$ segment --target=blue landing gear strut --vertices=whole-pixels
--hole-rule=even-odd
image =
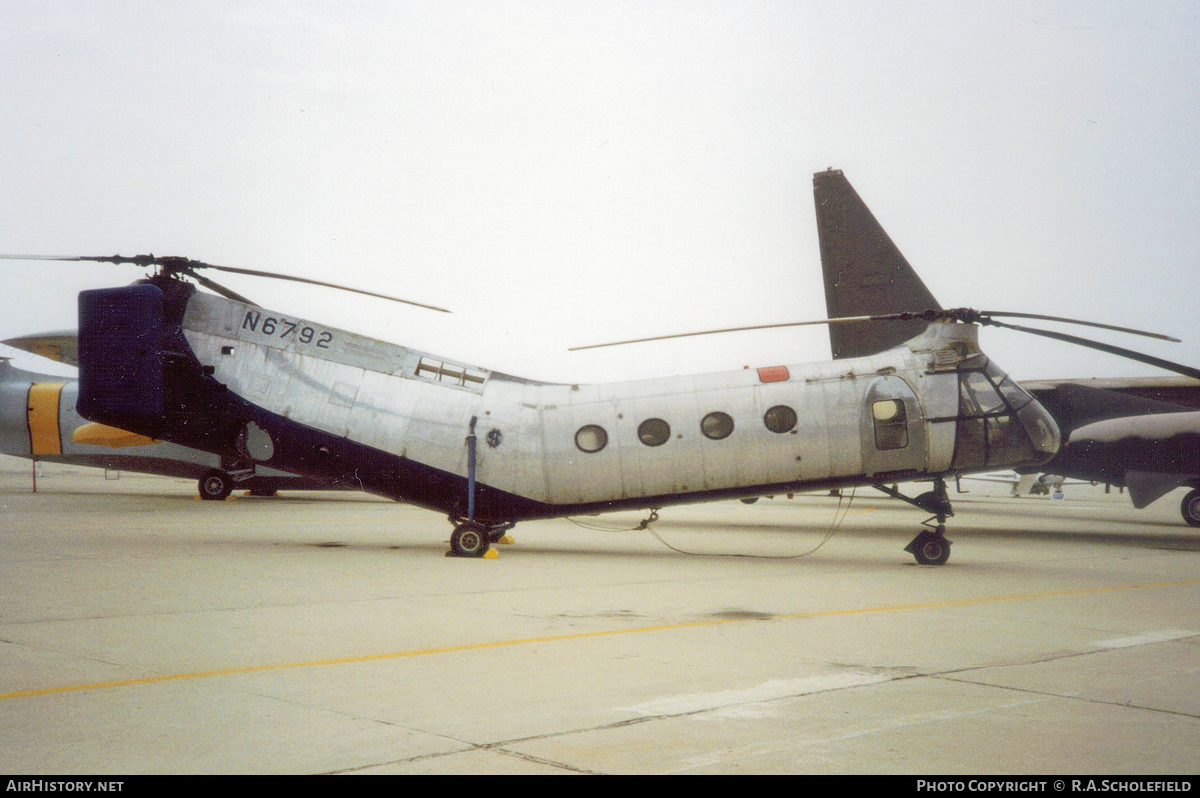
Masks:
[[[451,550],[446,556],[469,557],[479,558],[486,555],[492,543],[500,541],[506,531],[515,526],[515,522],[490,525],[475,521],[476,475],[476,440],[475,429],[478,418],[473,416],[470,421],[469,432],[466,440],[468,451],[467,518],[452,516],[448,518],[455,526],[450,539]]]

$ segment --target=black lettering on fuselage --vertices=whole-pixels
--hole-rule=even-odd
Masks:
[[[302,326],[298,320],[294,322],[284,318],[265,317],[258,311],[247,311],[241,324],[242,329],[281,339],[291,338],[305,344],[311,344],[323,349],[331,349],[330,345],[334,340],[334,334],[327,330],[319,330],[307,325]]]

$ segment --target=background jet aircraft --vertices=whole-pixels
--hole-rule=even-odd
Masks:
[[[1059,454],[1041,468],[1041,472],[1128,487],[1135,507],[1142,508],[1179,486],[1192,486],[1180,507],[1187,524],[1200,527],[1200,386],[1200,380],[1184,377],[1096,380],[1057,380],[1022,383],[1056,418],[1064,440]],[[943,309],[840,170],[832,169],[814,174],[814,194],[828,314],[831,318]],[[908,322],[860,322],[828,327],[834,359],[866,356],[891,348],[921,333],[927,321],[915,320]]]
[[[1078,480],[1069,482],[1065,476],[1056,474],[1022,473],[1012,472],[1008,475],[1000,474],[967,477],[963,477],[961,481],[979,481],[1006,484],[1010,486],[1010,495],[1014,498],[1029,495],[1044,495],[1063,494],[1066,487],[1072,487],[1084,485],[1094,485],[1095,483]]]
[[[75,410],[79,383],[73,378],[37,373],[16,368],[0,356],[0,453],[34,460],[195,479],[202,499],[224,500],[236,486],[260,495],[269,495],[280,489],[335,489],[339,486],[263,467],[250,474],[230,473],[217,455],[165,442],[154,441],[125,431],[85,421]],[[73,330],[6,340],[5,344],[77,367],[77,337]]]

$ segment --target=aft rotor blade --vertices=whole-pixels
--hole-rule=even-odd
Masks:
[[[910,318],[917,317],[918,314],[891,314],[882,316],[862,316],[788,323],[782,323],[710,330],[650,337],[598,344],[573,347],[568,348],[568,351],[576,351],[637,343],[733,332],[803,326],[837,324],[841,323],[884,320],[890,320],[905,316]]]
[[[1062,333],[1000,322],[992,321],[990,325],[1042,336],[1090,348],[1124,357],[1197,379],[1200,379],[1200,369],[1195,368],[1131,350],[1092,340]]]
[[[86,258],[67,256],[26,255],[20,255],[2,254],[0,259],[25,260],[46,260],[69,261],[88,260]]]
[[[981,310],[979,314],[985,317],[999,317],[1026,318],[1047,321],[1052,321],[1087,326],[1149,337],[1179,343],[1180,339],[1167,335],[1124,327],[1069,318],[1046,315],[1016,312],[995,311]]]
[[[361,294],[445,313],[452,312],[443,308],[361,289],[295,276],[270,272],[217,265],[177,256],[157,256],[150,254],[133,256],[50,256],[28,255],[0,255],[0,259],[74,261],[83,261],[133,265],[145,267],[158,267],[170,272],[184,273],[199,280],[199,276],[194,273],[195,269],[212,269],[217,271],[303,283]]]
[[[218,271],[253,276],[285,280],[341,290],[389,300],[414,306],[445,313],[451,313],[447,309],[365,290],[325,282],[296,276],[246,269],[193,262],[191,265],[196,267],[211,268]]]
[[[227,298],[253,306],[257,306],[259,304],[242,296],[220,284],[194,272],[189,271],[188,274],[201,285]]]
[[[116,255],[112,256],[58,256],[36,255],[5,255],[0,255],[0,259],[25,260],[40,260],[86,262],[101,262],[117,264],[130,264],[140,266],[160,266],[167,260],[184,261],[188,260],[181,258],[160,258],[153,255],[127,256]]]

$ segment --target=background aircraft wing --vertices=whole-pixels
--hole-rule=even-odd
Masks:
[[[72,366],[78,366],[78,333],[74,330],[64,330],[23,336],[9,339],[0,342],[14,348]]]

